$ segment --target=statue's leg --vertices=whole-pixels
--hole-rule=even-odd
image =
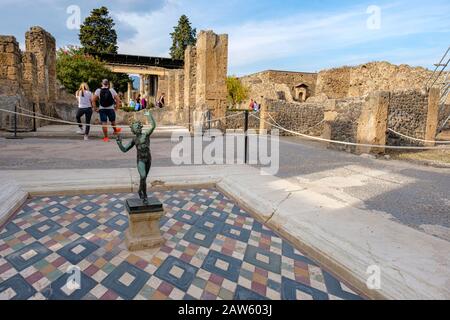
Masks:
[[[147,199],[146,190],[146,180],[147,176],[146,165],[144,161],[139,161],[138,164],[138,170],[140,177],[140,181],[139,194],[140,198],[144,200]]]

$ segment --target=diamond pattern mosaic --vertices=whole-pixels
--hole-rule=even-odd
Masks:
[[[213,189],[190,189],[186,190],[158,192],[153,193],[164,204],[166,212],[161,222],[161,228],[165,242],[155,254],[147,257],[140,254],[127,252],[124,242],[124,232],[129,225],[123,201],[136,196],[132,194],[110,194],[71,196],[40,197],[29,200],[11,221],[0,229],[0,299],[177,299],[237,300],[242,299],[285,299],[294,300],[317,299],[362,299],[352,290],[305,256],[286,241],[257,221],[221,193]]]

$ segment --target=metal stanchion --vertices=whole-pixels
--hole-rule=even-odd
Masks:
[[[248,162],[248,134],[247,136],[248,127],[249,111],[247,110],[245,111],[244,126],[244,133],[245,137],[244,150],[244,163],[247,164]]]
[[[17,134],[17,103],[15,104],[14,113],[15,111],[14,116],[14,135],[9,137],[6,137],[6,139],[23,139],[22,137],[18,137]]]
[[[33,132],[36,132],[37,131],[36,124],[36,106],[34,102],[32,106],[33,110]]]

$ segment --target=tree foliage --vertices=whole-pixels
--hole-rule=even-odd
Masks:
[[[82,82],[86,82],[89,86],[91,90],[95,90],[96,88],[100,87],[102,79],[106,78],[111,80],[116,89],[120,91],[118,85],[113,81],[117,80],[115,75],[108,69],[104,65],[101,61],[86,53],[80,48],[72,46],[65,49],[59,49],[57,52],[57,60],[56,64],[57,68],[57,78],[69,93],[75,93]]]
[[[109,15],[109,10],[103,6],[101,8],[93,9],[80,28],[79,40],[84,52],[90,54],[102,53],[117,54],[118,52],[117,39],[117,34],[114,28],[115,24],[113,20]],[[105,72],[104,67],[102,74],[107,75],[103,78],[108,78],[114,85],[116,90],[122,92],[127,91],[128,84],[131,80],[128,74]],[[90,70],[80,70],[79,74],[92,74]],[[82,68],[84,67],[81,63],[78,67]],[[76,52],[81,54],[81,50]],[[74,62],[76,61],[76,57],[74,57]]]
[[[234,76],[229,76],[227,79],[227,88],[228,94],[227,98],[229,102],[230,103],[234,106],[244,101],[248,97],[248,93],[249,89],[244,85],[242,83],[238,77]]]
[[[187,15],[183,15],[179,18],[178,25],[174,27],[174,32],[170,33],[170,35],[172,38],[172,45],[170,49],[170,54],[173,59],[177,59],[184,60],[184,53],[188,45],[196,45],[196,28],[193,29]]]
[[[82,47],[89,53],[117,53],[118,48],[117,43],[117,35],[114,28],[115,24],[113,20],[109,15],[109,10],[103,6],[101,8],[93,9],[80,28],[79,40]]]

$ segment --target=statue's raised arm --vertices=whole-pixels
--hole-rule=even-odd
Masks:
[[[134,140],[131,140],[125,147],[122,142],[122,138],[119,134],[116,139],[118,145],[121,151],[125,153],[132,149],[133,148],[135,144]]]
[[[147,116],[148,120],[152,127],[144,133],[148,136],[150,136],[152,134],[156,127],[156,123],[153,116],[151,112],[147,110],[144,114]]]

